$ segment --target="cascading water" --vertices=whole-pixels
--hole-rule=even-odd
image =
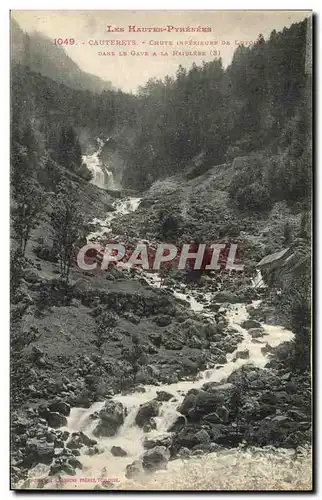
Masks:
[[[165,437],[167,432],[178,416],[177,408],[188,391],[193,388],[201,388],[205,382],[220,382],[227,378],[231,373],[244,364],[252,364],[263,369],[268,360],[261,350],[266,343],[273,347],[284,341],[290,341],[293,336],[292,332],[277,326],[263,325],[265,336],[262,343],[254,343],[251,336],[240,325],[248,316],[245,304],[237,304],[232,306],[227,315],[229,326],[240,332],[243,336],[243,340],[234,353],[227,355],[227,362],[219,371],[215,368],[206,370],[200,373],[196,380],[182,381],[172,384],[166,384],[158,386],[144,386],[145,392],[138,391],[127,395],[118,394],[112,398],[116,401],[120,401],[127,410],[128,414],[123,425],[115,437],[99,438],[99,447],[104,449],[103,453],[90,457],[85,455],[80,458],[85,468],[77,474],[80,476],[99,477],[104,466],[105,466],[110,477],[118,477],[120,481],[125,481],[124,473],[127,464],[141,456],[144,451],[143,440],[147,437],[152,439]],[[173,399],[162,403],[156,421],[157,429],[145,434],[143,430],[135,425],[134,420],[140,405],[155,398],[158,392],[163,390],[173,395]],[[90,436],[96,424],[89,416],[95,411],[99,411],[105,403],[95,403],[90,409],[82,409],[74,408],[71,413],[67,427],[69,431],[83,431]],[[121,446],[129,455],[125,457],[113,457],[110,451],[112,446]],[[193,309],[197,312],[205,315],[209,318],[213,317],[213,313],[203,311],[203,305],[195,301]],[[234,360],[236,352],[249,349],[249,359],[240,359]],[[181,298],[185,297],[185,293],[180,293]]]
[[[105,141],[97,137],[97,143],[98,147],[97,151],[92,154],[88,155],[83,155],[83,161],[91,171],[93,174],[93,178],[91,181],[91,183],[101,188],[106,188],[112,190],[116,189],[113,173],[107,167],[102,164],[101,158],[101,154]]]
[[[254,343],[251,336],[240,325],[248,316],[245,304],[234,304],[228,312],[227,317],[230,326],[242,334],[243,338],[235,352],[227,355],[227,362],[219,371],[215,368],[206,370],[200,373],[196,380],[179,381],[178,383],[156,386],[148,385],[144,386],[145,392],[138,391],[127,395],[117,394],[112,399],[121,402],[128,412],[124,423],[115,436],[106,438],[100,438],[98,443],[101,453],[91,456],[83,454],[80,458],[83,465],[82,471],[77,471],[77,478],[92,478],[93,482],[82,483],[82,487],[94,488],[92,484],[104,476],[118,481],[115,485],[121,486],[127,482],[124,475],[127,464],[140,457],[144,451],[143,442],[146,437],[153,439],[165,437],[169,429],[179,415],[176,409],[180,404],[187,392],[193,388],[201,388],[205,382],[220,382],[227,378],[231,373],[244,364],[252,364],[263,369],[268,360],[267,356],[263,354],[262,347],[267,344],[274,347],[285,341],[290,341],[293,336],[292,332],[278,326],[262,325],[266,335],[261,343]],[[139,406],[157,396],[157,391],[163,391],[173,394],[173,400],[161,403],[159,414],[155,419],[157,428],[146,434],[134,422]],[[104,402],[93,403],[89,409],[79,408],[73,408],[70,415],[66,429],[71,432],[82,431],[91,437],[97,422],[90,416],[102,408]],[[127,452],[127,457],[116,457],[111,454],[111,446],[119,446]],[[213,313],[204,311],[203,305],[195,301],[192,309],[211,318]],[[249,359],[240,359],[234,360],[236,352],[249,349]],[[37,467],[31,477],[39,477]],[[180,293],[180,297],[189,300],[184,293]],[[45,473],[42,468],[42,478]],[[172,464],[170,470],[176,466]]]
[[[87,236],[87,240],[90,241],[94,240],[102,236],[107,233],[111,233],[111,222],[115,219],[120,216],[125,215],[136,210],[140,203],[141,198],[135,197],[131,197],[126,199],[121,200],[117,200],[113,203],[113,207],[114,211],[110,212],[105,219],[99,219],[95,218],[92,223],[99,226],[98,230],[91,233]]]
[[[146,437],[151,439],[165,437],[169,429],[178,416],[177,408],[188,391],[193,388],[201,388],[205,382],[223,382],[231,373],[244,364],[252,364],[263,369],[268,361],[267,355],[263,354],[262,349],[266,344],[274,347],[285,341],[290,341],[293,337],[293,333],[279,326],[262,325],[265,335],[263,339],[254,341],[247,331],[240,325],[249,317],[245,304],[233,304],[227,312],[228,325],[241,333],[243,338],[235,352],[227,355],[227,363],[219,369],[213,368],[202,371],[195,380],[185,380],[170,384],[165,384],[157,386],[149,385],[144,386],[145,392],[137,391],[130,394],[116,394],[113,399],[122,403],[127,412],[124,423],[115,436],[98,439],[98,446],[101,452],[93,456],[82,454],[80,458],[84,469],[77,471],[75,478],[88,478],[88,482],[76,483],[74,487],[93,489],[93,483],[98,483],[101,478],[114,478],[116,488],[125,486],[129,482],[125,477],[126,466],[141,456],[144,451],[143,442]],[[147,434],[135,424],[135,417],[140,405],[155,398],[158,392],[162,390],[174,395],[170,401],[161,403],[158,417],[155,418],[156,428]],[[91,437],[97,421],[90,416],[102,408],[105,402],[96,402],[89,409],[79,408],[73,408],[68,419],[67,430],[71,432],[82,431]],[[126,200],[117,200],[114,204],[115,211],[109,214],[104,221],[95,220],[94,223],[100,223],[102,229],[88,236],[89,240],[97,237],[110,230],[111,221],[116,217],[137,209],[140,202],[140,198],[130,198]],[[173,292],[174,296],[189,303],[191,308],[196,313],[204,316],[211,320],[215,313],[208,310],[206,306],[198,301],[190,290],[188,295],[183,284],[180,290]],[[30,478],[43,478],[47,476],[49,468],[43,465],[35,467],[30,473]],[[150,285],[156,287],[160,287],[160,276],[144,272],[143,276]],[[116,457],[112,455],[111,450],[112,446],[119,446],[127,452],[127,457]],[[169,463],[168,474],[177,469],[177,464],[182,462],[178,459]],[[236,356],[236,352],[249,350],[249,359],[242,359]],[[220,452],[214,452],[214,460],[220,460]],[[209,302],[212,294],[205,294],[204,298]],[[203,458],[193,458],[199,466]],[[261,301],[253,301],[254,307],[258,307]],[[232,460],[237,452],[229,451]],[[52,488],[52,484],[48,483],[44,488]],[[63,488],[71,489],[67,482]]]

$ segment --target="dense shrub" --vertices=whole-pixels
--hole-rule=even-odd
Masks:
[[[272,203],[273,201],[266,187],[256,182],[243,187],[239,188],[231,194],[232,199],[235,201],[239,209],[244,210],[255,212],[262,212],[269,211],[272,207]]]

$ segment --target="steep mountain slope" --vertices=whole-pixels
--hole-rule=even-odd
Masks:
[[[41,73],[43,75],[78,90],[87,90],[98,93],[111,89],[111,82],[105,81],[94,75],[82,71],[78,66],[66,53],[62,47],[55,46],[49,38],[37,32],[30,34],[25,33],[14,19],[11,19],[11,59],[12,63],[17,63],[29,66],[30,70]]]

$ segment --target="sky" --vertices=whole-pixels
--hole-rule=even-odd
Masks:
[[[12,10],[12,15],[24,31],[30,32],[38,31],[52,39],[54,44],[58,38],[76,40],[73,45],[68,44],[63,46],[68,54],[83,70],[112,82],[113,86],[129,92],[135,92],[138,86],[144,85],[150,77],[163,78],[167,75],[174,75],[179,65],[189,68],[193,62],[199,64],[203,61],[209,61],[220,55],[226,67],[231,61],[234,51],[240,42],[249,43],[255,41],[260,33],[267,39],[273,29],[279,31],[310,15],[310,11],[263,10],[241,11],[132,11],[90,10],[86,11],[68,10],[43,11],[26,10],[22,11]],[[129,26],[152,28],[157,27],[165,29],[161,32],[129,32]],[[207,32],[178,32],[174,29],[187,27],[212,29]],[[113,41],[115,45],[94,45],[94,41],[102,40]],[[190,45],[189,40],[193,42],[210,42],[218,45]],[[107,25],[112,30],[123,28],[124,32],[108,31]],[[117,41],[123,42],[127,45],[116,45]],[[173,27],[169,33],[167,26]],[[187,45],[176,45],[182,42]]]

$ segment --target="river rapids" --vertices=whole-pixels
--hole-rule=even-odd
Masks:
[[[83,466],[82,470],[77,469],[76,476],[64,476],[64,480],[54,484],[48,477],[49,466],[39,464],[30,471],[30,488],[35,488],[34,479],[42,480],[42,489],[100,489],[102,482],[107,480],[113,489],[130,490],[142,489],[169,490],[206,490],[281,489],[305,489],[305,480],[299,476],[298,470],[308,467],[310,460],[306,453],[295,459],[293,450],[266,448],[256,448],[244,450],[239,448],[217,451],[204,456],[187,459],[177,459],[169,461],[167,470],[158,471],[140,480],[130,480],[125,478],[125,470],[127,465],[140,457],[144,453],[143,441],[147,436],[142,429],[135,425],[135,417],[141,404],[151,400],[157,396],[157,391],[165,391],[173,394],[173,399],[162,403],[156,420],[157,428],[148,433],[149,440],[167,436],[167,431],[178,415],[177,408],[188,391],[193,388],[199,388],[206,382],[214,381],[219,382],[224,381],[231,373],[244,364],[252,364],[263,369],[269,358],[260,350],[266,343],[274,347],[281,343],[292,339],[294,333],[279,326],[262,325],[266,334],[262,343],[252,341],[252,337],[240,325],[249,317],[245,304],[232,304],[228,310],[226,316],[230,326],[242,334],[243,339],[235,352],[227,355],[227,362],[219,371],[215,368],[204,370],[193,380],[158,386],[148,385],[144,386],[145,392],[135,391],[130,394],[116,394],[113,399],[121,402],[128,411],[124,423],[114,437],[98,438],[98,447],[104,452],[91,456],[83,454],[79,458]],[[70,432],[81,431],[91,437],[97,422],[91,418],[91,414],[100,410],[105,402],[96,402],[89,409],[79,408],[72,408],[66,429]],[[109,213],[105,220],[94,219],[93,223],[100,226],[99,230],[88,235],[88,242],[109,231],[112,220],[137,209],[140,202],[139,197],[114,201],[115,212]],[[187,302],[187,306],[200,315],[204,315],[211,320],[215,314],[206,310],[203,304],[181,285],[180,291],[173,292],[174,296]],[[161,281],[158,275],[144,272],[143,276],[151,287],[161,287]],[[111,446],[121,446],[127,453],[127,457],[116,457],[111,454]],[[249,359],[238,359],[233,361],[237,351],[249,350]],[[260,301],[256,301],[253,305],[260,308]]]

